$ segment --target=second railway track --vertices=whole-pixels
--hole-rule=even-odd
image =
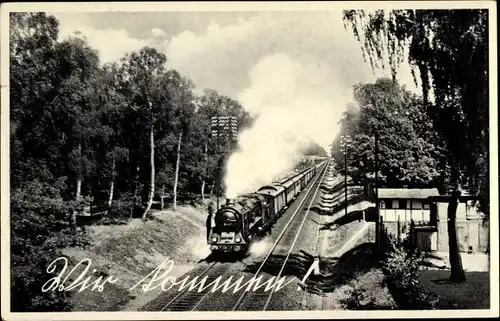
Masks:
[[[267,263],[272,254],[276,254],[277,247],[281,242],[288,243],[291,239],[292,241],[291,245],[289,245],[286,256],[275,279],[279,280],[290,256],[299,237],[303,226],[308,216],[311,207],[330,163],[328,160],[322,170],[318,175],[313,183],[310,187],[300,203],[298,207],[285,227],[280,234],[270,250],[264,260],[260,265],[253,277],[256,278],[261,274],[264,267]],[[275,291],[265,291],[264,287],[252,292],[245,291],[241,294],[233,307],[232,311],[264,311],[268,306]],[[303,209],[302,205],[307,199],[312,190],[315,190],[306,208],[301,220],[295,220],[295,218],[299,212]],[[297,228],[292,228],[298,226]]]
[[[202,290],[190,290],[186,287],[172,298],[163,307],[160,311],[181,311],[210,310],[211,303],[217,301],[225,306],[224,310],[241,311],[262,311],[266,309],[273,295],[273,291],[264,291],[265,285],[253,291],[245,291],[245,286],[240,290],[244,292],[234,293],[232,291],[224,292],[218,291],[212,292],[212,286],[209,286]],[[302,196],[295,210],[278,236],[257,270],[251,277],[255,279],[264,274],[263,269],[269,262],[270,257],[275,254],[283,248],[287,248],[286,256],[275,279],[278,280],[282,274],[288,259],[300,234],[300,232],[306,220],[312,204],[327,170],[330,162],[328,160]],[[233,276],[231,272],[242,274],[232,263],[214,262],[208,265],[201,273],[198,277],[199,282],[202,278],[206,278],[205,285],[211,284],[219,278],[222,284],[226,277]],[[301,211],[304,211],[302,219],[297,219]],[[308,198],[313,190],[314,192],[311,198]],[[304,207],[304,203],[309,204]],[[309,199],[308,203],[305,202]]]

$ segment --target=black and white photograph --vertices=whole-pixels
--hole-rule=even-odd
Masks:
[[[498,316],[498,156],[496,6],[494,1],[381,2],[376,1],[324,2],[7,3],[1,6],[1,125],[2,320],[141,319],[212,319],[430,317]]]

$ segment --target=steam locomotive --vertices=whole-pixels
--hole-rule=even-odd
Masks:
[[[319,165],[314,165],[298,174],[281,182],[268,185],[259,188],[256,192],[242,195],[232,200],[227,200],[226,205],[222,206],[215,214],[214,218],[215,226],[211,227],[208,243],[212,252],[246,252],[253,239],[259,236],[265,235],[294,199],[307,185],[314,176]]]

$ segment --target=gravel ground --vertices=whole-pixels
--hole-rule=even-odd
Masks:
[[[282,239],[271,257],[262,270],[262,279],[261,284],[278,274],[285,255],[293,242],[297,231],[303,220],[305,212],[303,206],[308,205],[315,189],[303,200],[306,195],[305,189],[290,206],[272,228],[268,235],[251,246],[248,256],[239,261],[230,264],[230,271],[222,281],[232,276],[233,282],[243,276],[243,284],[250,279],[258,268],[272,246],[296,211],[299,210],[284,234]],[[223,294],[220,290],[210,295],[198,305],[196,310],[226,311],[230,310],[238,300],[242,292],[234,293],[229,291]],[[301,299],[301,293],[297,289],[296,284],[290,284],[276,293],[271,302],[270,309],[280,308],[290,310],[298,307]],[[296,244],[295,249],[309,249],[316,241],[315,228],[311,228],[312,222],[304,222],[304,230],[300,235]],[[160,310],[173,298],[177,291],[166,291],[140,309],[144,311],[155,311]],[[293,263],[282,274],[286,281],[291,280],[294,276],[301,277],[306,271],[301,272],[304,268],[298,269]],[[257,294],[251,293],[240,305],[240,310],[245,310]],[[197,267],[187,274],[195,276],[201,274],[202,268]],[[300,294],[291,296],[287,291],[290,287],[294,290],[291,292]],[[281,307],[275,305],[275,302],[286,305]],[[280,296],[287,292],[285,299]],[[313,259],[308,255],[306,261]],[[291,261],[294,262],[295,257],[291,257]],[[305,269],[310,266],[305,263]],[[298,250],[292,254],[297,255]]]
[[[102,292],[86,290],[81,292],[73,291],[72,304],[74,311],[117,311],[122,310],[133,311],[158,295],[159,291],[141,292],[139,287],[130,291],[130,288],[147,275],[166,259],[172,259],[175,264],[170,276],[180,276],[193,268],[202,258],[206,257],[209,253],[205,237],[204,223],[206,214],[202,207],[184,206],[179,206],[176,211],[158,211],[153,214],[154,218],[145,222],[139,219],[134,219],[126,225],[91,226],[89,230],[92,243],[87,249],[75,248],[66,248],[63,253],[69,258],[68,271],[72,269],[77,263],[85,259],[91,259],[91,269],[96,268],[92,281],[100,275],[110,275],[120,280],[113,284],[106,284]],[[87,265],[83,264],[74,272],[81,272]]]
[[[331,218],[328,213],[318,209],[328,207],[324,200],[332,196],[328,194],[328,187],[339,182],[339,178],[326,176],[320,187],[315,195],[315,187],[303,202],[306,191],[302,192],[296,200],[278,221],[267,236],[253,244],[247,257],[227,265],[230,270],[222,281],[232,276],[232,283],[243,277],[242,285],[251,278],[286,225],[297,209],[301,207],[283,235],[282,239],[261,271],[262,279],[261,284],[273,277],[277,277],[287,254],[293,243],[293,249],[280,276],[284,278],[284,282],[291,281],[286,286],[272,294],[270,302],[266,309],[271,311],[323,309],[322,277],[312,274],[307,279],[305,288],[298,285],[305,276],[315,259],[321,254],[320,272],[334,269],[335,264],[329,256],[340,248],[367,223],[355,221],[339,226],[334,229],[321,229]],[[197,306],[196,311],[230,311],[238,300],[243,291],[234,294],[232,290],[224,293],[219,290],[215,293],[207,295],[205,299]],[[238,310],[242,311],[262,308],[266,298],[263,291],[250,292],[241,303]],[[141,308],[142,312],[160,310],[176,295],[178,291],[168,291],[161,294],[147,305]],[[201,274],[203,267],[198,266],[187,274],[193,276]],[[304,208],[309,206],[311,203],[311,210],[307,212]],[[351,265],[357,267],[357,258]],[[302,225],[300,235],[296,233]],[[353,247],[359,242],[354,241]]]
[[[373,266],[375,259],[373,256],[375,233],[375,223],[369,223],[367,231],[359,238],[350,245],[351,251],[344,253],[336,264],[328,266],[326,273],[330,273],[337,276],[325,284],[325,294],[320,303],[324,310],[341,310],[350,309],[344,300],[348,300],[352,295],[352,291],[357,290],[362,292],[363,296],[360,305],[371,303],[379,309],[393,309],[397,306],[387,288],[383,283],[384,275],[381,269]]]
[[[337,208],[337,202],[343,200],[343,188],[331,189],[343,181],[343,177],[333,175],[325,180],[324,186],[316,200],[317,208],[326,209],[326,211],[316,210],[310,215],[310,220],[316,223],[317,235],[317,243],[312,246],[315,256],[320,255],[320,276],[311,278],[310,287],[307,294],[302,297],[300,308],[307,310],[329,310],[344,309],[341,300],[349,296],[349,290],[352,286],[348,285],[350,278],[357,279],[352,275],[363,255],[347,259],[347,266],[337,264],[338,260],[345,261],[344,257],[348,257],[351,253],[343,254],[363,243],[371,241],[373,228],[371,223],[356,220],[348,221],[339,225],[331,224],[336,220],[344,215],[342,211],[328,211],[328,208]],[[365,202],[360,200],[359,204],[353,204],[349,207],[358,210],[357,206]],[[310,248],[311,244],[303,244]],[[367,231],[359,234],[363,230]]]
[[[324,293],[318,292],[319,287],[307,287],[306,290],[298,290],[299,279],[303,278],[316,257],[320,256],[320,273],[324,270],[324,266],[332,258],[328,257],[343,246],[358,231],[367,223],[355,221],[338,227],[332,230],[328,229],[323,229],[326,223],[331,221],[330,213],[321,210],[329,207],[328,200],[333,198],[331,194],[327,194],[329,189],[334,185],[339,183],[341,177],[327,174],[321,186],[327,188],[320,188],[313,201],[307,218],[302,228],[301,233],[293,249],[288,264],[290,274],[297,276],[296,281],[277,293],[273,294],[272,301],[267,310],[313,310],[324,309],[323,304]],[[311,274],[305,284],[319,284],[318,277]]]

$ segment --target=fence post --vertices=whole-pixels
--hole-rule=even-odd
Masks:
[[[415,224],[413,220],[413,218],[410,222],[410,245],[413,250],[416,246],[416,241],[415,228]]]
[[[383,254],[384,250],[383,245],[384,235],[383,237],[384,231],[383,219],[380,215],[378,218],[379,226],[379,232],[377,236],[378,238],[378,248]]]
[[[397,226],[397,242],[399,248],[400,245],[401,238],[400,223],[400,215],[398,215]]]
[[[389,245],[388,228],[386,227],[385,227],[384,240],[385,245],[384,248],[384,253],[386,253],[388,251]]]
[[[384,219],[382,218],[380,218],[380,225],[382,228],[381,238],[380,243],[382,243],[382,252],[385,253],[385,242],[386,234],[385,236],[386,231],[385,228]]]

